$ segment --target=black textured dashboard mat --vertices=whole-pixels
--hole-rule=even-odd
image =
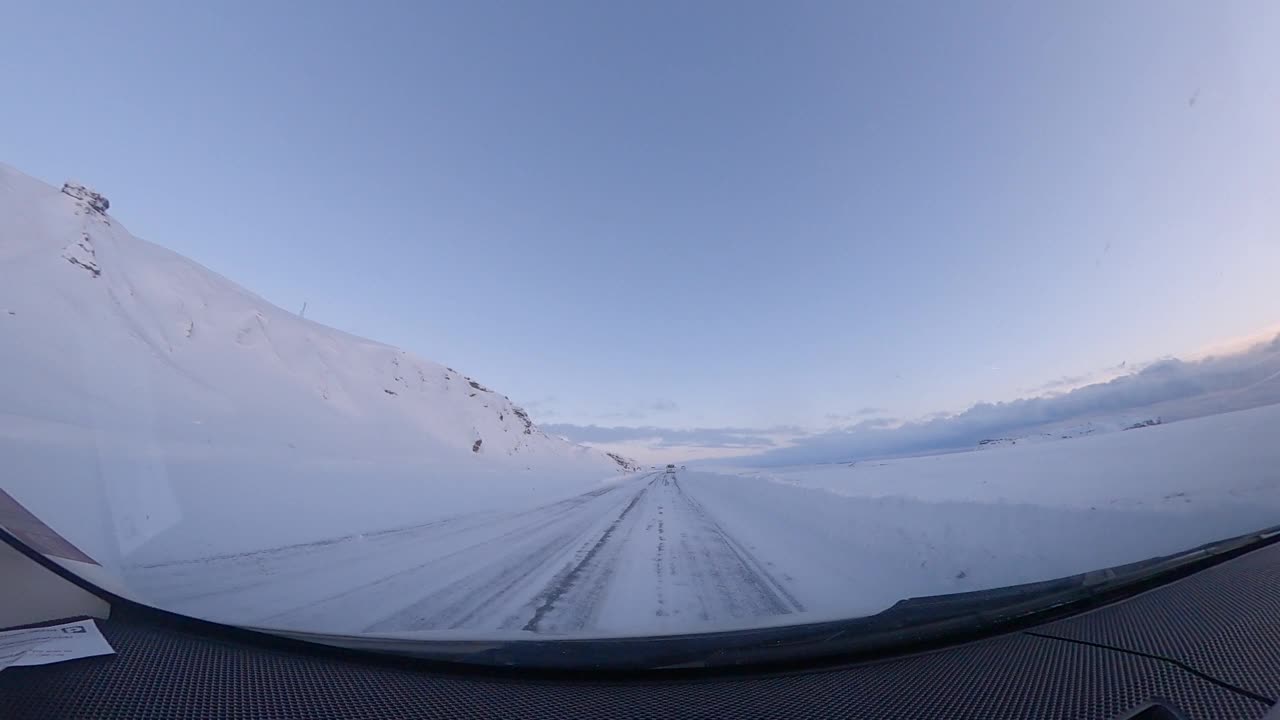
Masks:
[[[0,718],[15,720],[235,718],[249,720],[435,718],[604,718],[617,720],[647,718],[832,718],[1105,720],[1157,696],[1174,701],[1195,719],[1262,718],[1268,706],[1202,679],[1167,662],[1059,640],[1014,634],[921,655],[806,673],[628,682],[550,681],[456,675],[255,645],[148,624],[145,619],[123,616],[99,624],[118,655],[0,672]]]
[[[1104,608],[1043,625],[1034,630],[1038,634],[1094,643],[1169,658],[1200,672],[1275,701],[1280,698],[1280,547],[1274,544]]]

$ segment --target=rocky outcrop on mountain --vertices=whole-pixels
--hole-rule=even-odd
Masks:
[[[110,202],[105,196],[78,183],[67,181],[62,187],[61,192],[83,202],[88,208],[101,214],[105,214],[110,207]]]
[[[635,472],[633,471],[638,471],[642,468],[636,461],[613,452],[606,452],[606,455],[625,470]]]
[[[101,268],[98,264],[96,254],[91,239],[87,233],[82,233],[80,239],[63,249],[62,257],[72,264],[82,268],[96,278],[101,276]]]

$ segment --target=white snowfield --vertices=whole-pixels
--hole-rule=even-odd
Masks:
[[[1274,442],[1280,405],[1129,431],[1030,446],[861,464],[747,471],[757,476],[685,471],[649,473],[580,495],[517,512],[472,514],[365,536],[128,569],[132,586],[158,604],[192,614],[265,627],[437,637],[503,638],[530,632],[582,636],[666,634],[803,622],[872,614],[908,597],[986,589],[1060,577],[1164,555],[1280,523],[1280,443]]]
[[[933,502],[978,502],[1092,510],[1195,510],[1246,503],[1280,504],[1280,426],[1279,404],[1129,430],[1003,447],[985,446],[974,451],[926,456],[789,467],[739,469],[720,467],[715,470],[858,498],[892,497]]]
[[[159,558],[255,549],[413,523],[464,511],[509,506],[589,489],[627,473],[605,453],[543,434],[511,400],[449,368],[401,350],[332,329],[286,312],[188,259],[131,235],[101,209],[107,202],[78,184],[63,192],[0,164],[0,461],[3,489],[108,568]]]
[[[647,635],[794,623],[875,613],[906,597],[985,589],[1053,578],[1163,555],[1280,523],[1280,405],[1101,434],[928,457],[789,468],[628,473],[603,453],[544,435],[508,399],[441,365],[295,317],[184,258],[133,237],[103,212],[108,202],[82,186],[65,193],[0,167],[0,487],[118,577],[141,599],[169,609],[238,624],[327,632],[459,637]]]

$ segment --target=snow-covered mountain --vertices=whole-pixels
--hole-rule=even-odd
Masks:
[[[202,502],[218,498],[203,489],[208,463],[186,475],[178,470],[182,463],[243,461],[252,467],[286,467],[298,475],[277,481],[290,493],[329,497],[349,505],[362,497],[379,496],[378,511],[360,523],[414,519],[412,508],[397,516],[385,506],[421,502],[416,515],[437,515],[471,483],[489,493],[546,491],[631,470],[628,461],[542,433],[513,401],[457,371],[390,346],[337,331],[281,309],[189,259],[135,237],[109,215],[105,197],[70,182],[61,191],[0,164],[0,440],[8,440],[11,457],[43,443],[87,452],[107,475],[105,491],[148,527],[117,529],[124,551],[190,519]],[[218,482],[260,505],[277,497],[260,489],[288,471],[247,479],[226,467]],[[4,488],[23,494],[22,480],[6,479]],[[42,494],[26,488],[27,501],[40,504]],[[317,468],[309,480],[301,466]],[[122,461],[131,469],[112,471]]]

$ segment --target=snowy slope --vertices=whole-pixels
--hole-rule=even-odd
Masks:
[[[500,503],[505,495],[570,493],[626,471],[614,458],[542,433],[511,400],[448,367],[296,317],[182,256],[128,234],[86,190],[71,188],[67,194],[0,164],[0,458],[13,471],[2,487],[51,522],[104,555],[129,554],[148,544],[198,542],[201,548],[312,536],[337,530],[371,528]],[[105,498],[111,517],[88,517]],[[301,502],[315,507],[284,513]]]
[[[1139,413],[1103,417],[1037,426],[1033,429],[1020,431],[980,440],[977,446],[978,450],[987,450],[1086,437],[1127,430],[1139,429],[1165,423],[1163,417]]]

